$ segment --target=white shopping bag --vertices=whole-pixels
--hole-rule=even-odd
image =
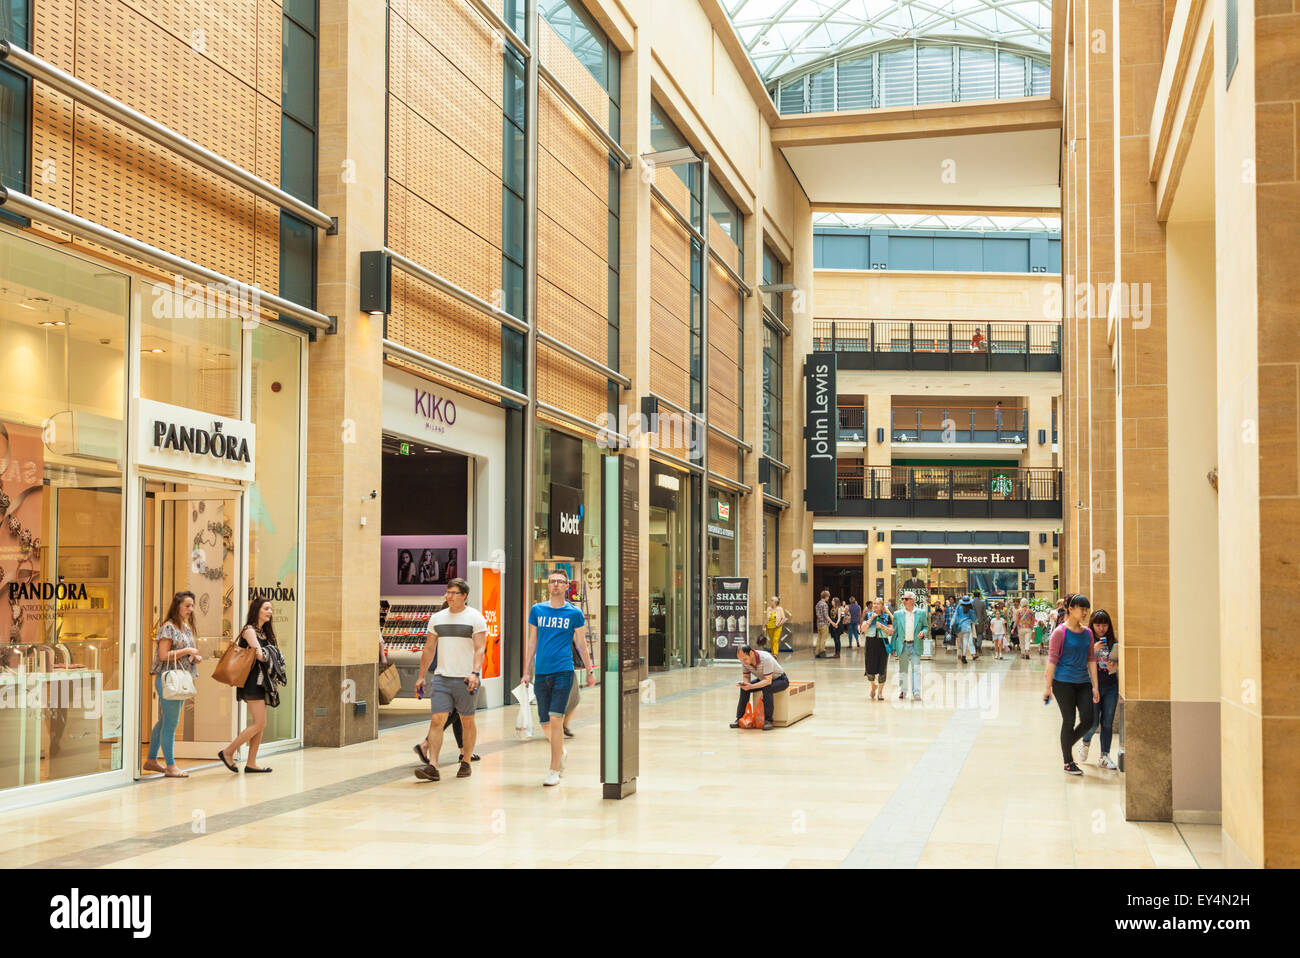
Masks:
[[[532,684],[526,685],[521,683],[512,690],[512,695],[520,707],[516,719],[515,726],[521,738],[531,738],[533,734],[533,713],[532,706],[536,700]]]

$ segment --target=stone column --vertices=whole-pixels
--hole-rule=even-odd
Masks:
[[[1113,101],[1116,139],[1116,221],[1123,224],[1115,241],[1115,282],[1128,285],[1128,296],[1110,300],[1119,375],[1116,489],[1119,501],[1118,568],[1119,633],[1124,644],[1121,677],[1125,706],[1126,749],[1125,802],[1128,819],[1169,821],[1172,816],[1172,777],[1170,700],[1168,376],[1166,343],[1167,323],[1164,230],[1156,218],[1155,190],[1148,178],[1149,126],[1163,59],[1164,18],[1161,0],[1120,0],[1115,8],[1114,56],[1118,59]]]
[[[322,0],[320,7],[320,55],[319,206],[339,218],[338,236],[320,236],[318,263],[318,309],[338,318],[338,335],[320,337],[310,348],[305,586],[306,618],[305,714],[304,743],[309,746],[342,746],[377,737],[376,673],[378,633],[380,500],[369,495],[381,489],[382,319],[359,311],[360,252],[384,247],[384,155],[375,145],[385,143],[386,34],[384,5],[376,0]]]

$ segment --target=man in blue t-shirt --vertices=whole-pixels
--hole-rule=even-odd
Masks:
[[[549,601],[535,604],[530,610],[527,646],[522,681],[527,686],[536,677],[535,690],[540,720],[550,742],[551,764],[543,786],[558,785],[566,756],[563,741],[564,717],[574,677],[572,654],[575,644],[587,673],[587,687],[594,685],[596,675],[587,649],[585,621],[582,611],[565,599],[570,584],[567,574],[558,568],[548,576]]]

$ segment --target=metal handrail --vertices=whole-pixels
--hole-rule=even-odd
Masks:
[[[762,307],[762,311],[763,317],[766,321],[775,326],[787,337],[792,335],[790,328],[770,308],[765,302]]]
[[[299,320],[317,330],[332,332],[337,328],[336,319],[310,308],[275,295],[143,242],[10,189],[0,187],[0,206],[22,216],[53,226],[79,237],[99,243],[119,253],[148,262],[155,266],[196,280],[225,286],[263,307]]]
[[[604,143],[607,147],[620,161],[626,169],[630,169],[632,164],[631,157],[614,138],[577,99],[559,79],[543,64],[538,61],[538,74],[560,97],[563,101],[581,117],[586,124]]]
[[[528,333],[528,324],[468,291],[389,248],[385,248],[384,252],[399,269],[435,287],[455,299],[521,333]]]
[[[710,257],[712,261],[719,265],[728,276],[747,297],[751,297],[754,295],[752,289],[728,263],[717,253],[716,249],[710,247]]]
[[[443,361],[419,352],[390,339],[383,339],[382,346],[385,354],[393,354],[433,372],[441,374],[470,386],[525,406],[529,401],[527,395],[496,383]]]
[[[718,426],[708,423],[708,430],[713,433],[730,442],[737,447],[741,449],[746,453],[752,453],[753,449],[751,444],[723,430]]]
[[[536,403],[537,411],[595,434],[598,438],[602,433],[618,440],[620,448],[630,445],[630,438],[607,425],[603,426],[591,422],[564,410],[559,407],[538,400]]]
[[[729,486],[733,489],[748,494],[752,493],[752,487],[745,483],[717,473],[710,470],[709,475],[710,481]]]
[[[631,388],[631,380],[617,371],[595,360],[551,335],[538,330],[536,334],[538,342],[548,346],[587,368],[603,375],[610,381],[616,383],[624,388]]]
[[[0,41],[0,60],[72,99],[92,107],[135,132],[185,158],[320,228],[333,232],[336,228],[334,221],[328,214],[286,192],[192,140],[163,125],[9,41]]]
[[[676,465],[689,471],[696,474],[703,473],[703,469],[700,465],[665,452],[653,446],[648,449],[651,458],[656,458],[668,463]]]
[[[532,52],[530,48],[517,34],[484,0],[466,0],[472,7],[497,30],[505,35],[526,60],[532,57]]]
[[[686,216],[681,213],[667,196],[655,185],[651,183],[651,196],[656,198],[678,224],[688,231],[692,238],[703,245],[705,241],[703,234],[692,224]]]

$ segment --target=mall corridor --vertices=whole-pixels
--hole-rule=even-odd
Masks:
[[[0,867],[236,868],[257,860],[279,867],[363,868],[432,867],[1030,867],[1209,868],[1221,866],[1219,826],[1125,822],[1120,772],[1098,769],[1094,752],[1080,779],[1061,775],[1056,738],[1059,713],[1041,704],[1042,658],[995,661],[988,655],[965,669],[943,653],[924,670],[922,702],[899,702],[893,673],[885,702],[868,702],[860,650],[845,651],[841,659],[813,661],[800,652],[785,664],[793,678],[816,681],[816,714],[788,728],[764,732],[729,729],[737,670],[729,666],[696,667],[655,676],[641,703],[641,774],[636,795],[620,802],[602,801],[598,770],[597,690],[588,691],[575,718],[565,779],[559,788],[541,788],[548,753],[543,741],[517,739],[514,707],[479,712],[481,760],[468,780],[416,781],[411,747],[424,726],[407,726],[342,749],[313,748],[273,755],[271,776],[233,775],[215,763],[184,780],[152,780],[0,815]],[[454,747],[448,735],[442,765],[454,769]]]

